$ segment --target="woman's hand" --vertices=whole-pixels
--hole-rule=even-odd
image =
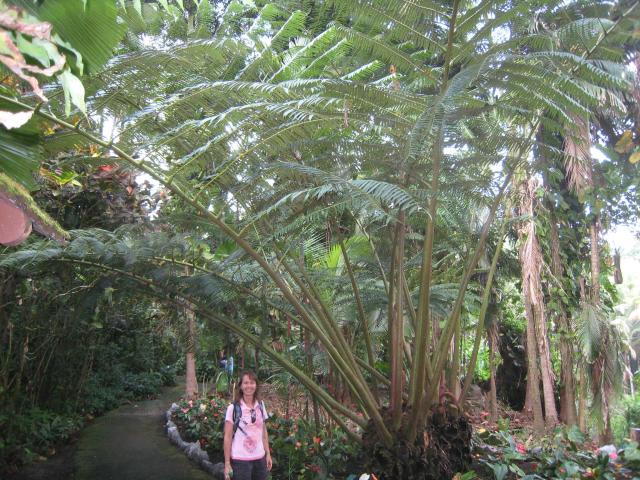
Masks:
[[[272,463],[272,459],[270,453],[267,453],[266,456],[266,466],[268,471],[271,471],[273,465]]]
[[[225,480],[230,480],[233,475],[233,471],[231,465],[226,463],[225,462],[224,471],[224,476]]]

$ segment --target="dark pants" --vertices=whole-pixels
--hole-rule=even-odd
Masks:
[[[269,473],[266,466],[266,456],[261,459],[249,461],[231,460],[231,464],[233,471],[233,480],[267,480]]]

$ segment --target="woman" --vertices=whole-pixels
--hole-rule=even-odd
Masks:
[[[269,448],[268,436],[265,421],[268,418],[264,406],[259,397],[259,387],[257,377],[252,371],[244,371],[240,377],[240,381],[233,404],[229,405],[226,412],[224,431],[224,455],[225,459],[224,472],[226,480],[233,476],[233,480],[266,480],[272,467],[272,461]]]

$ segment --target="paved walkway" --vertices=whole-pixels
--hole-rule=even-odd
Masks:
[[[157,399],[139,402],[134,405],[119,408],[93,421],[80,435],[75,456],[74,480],[196,480],[212,478],[188,459],[183,452],[169,442],[164,432],[164,413],[174,400],[179,397],[184,390],[184,385],[180,384],[178,386],[164,389]]]
[[[77,442],[61,447],[56,455],[42,462],[34,462],[15,474],[9,476],[7,480],[189,480],[209,480],[213,478],[187,459],[183,452],[169,442],[164,433],[164,415],[171,403],[181,396],[184,391],[184,381],[179,379],[179,386],[163,389],[158,398],[117,409],[95,420],[82,431]]]
[[[189,480],[212,479],[209,475],[187,459],[183,452],[169,442],[164,432],[164,412],[185,390],[180,381],[178,386],[164,389],[157,399],[139,402],[134,405],[121,407],[95,420],[81,433],[74,459],[74,473],[73,480]]]

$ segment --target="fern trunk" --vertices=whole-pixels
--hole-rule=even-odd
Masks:
[[[392,277],[393,286],[391,290],[393,294],[391,315],[389,319],[391,323],[390,328],[390,352],[391,356],[390,363],[391,376],[390,407],[392,414],[392,421],[393,431],[399,431],[402,415],[402,397],[404,382],[403,358],[404,354],[404,290],[403,286],[404,270],[404,262],[405,214],[401,211],[398,216],[395,237],[395,250],[394,273]]]

